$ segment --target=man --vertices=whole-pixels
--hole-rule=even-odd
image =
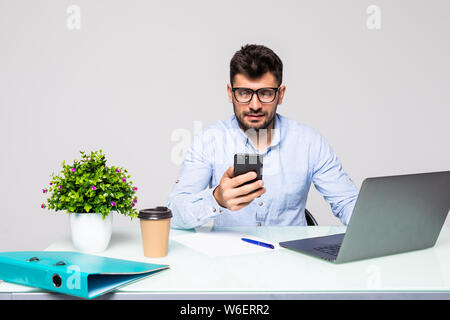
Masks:
[[[230,63],[230,83],[227,87],[229,101],[233,104],[234,116],[225,121],[219,121],[201,131],[193,140],[182,165],[180,174],[169,197],[168,206],[173,212],[172,226],[176,228],[193,228],[204,224],[213,219],[216,226],[306,225],[305,208],[308,192],[312,182],[330,205],[334,215],[340,219],[344,225],[348,224],[359,191],[344,170],[334,152],[324,138],[313,129],[276,113],[278,105],[282,103],[286,88],[282,83],[282,61],[270,48],[258,45],[246,45],[236,52]],[[234,153],[259,153],[263,159],[263,179],[241,186],[245,182],[255,179],[256,173],[252,172],[234,177],[233,172]]]

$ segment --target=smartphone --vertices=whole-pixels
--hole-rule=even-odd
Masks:
[[[251,183],[258,180],[262,179],[263,159],[262,155],[256,154],[240,153],[234,155],[234,177],[244,174],[248,172],[252,171],[256,172],[257,176],[256,178],[241,185],[240,186]]]

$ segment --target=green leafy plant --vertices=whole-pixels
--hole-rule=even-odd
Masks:
[[[137,202],[136,192],[139,188],[133,186],[133,182],[128,180],[130,177],[126,169],[114,166],[108,167],[106,164],[105,154],[100,150],[86,155],[84,151],[80,151],[81,155],[81,160],[74,159],[72,166],[63,161],[61,171],[58,176],[53,174],[48,188],[43,188],[42,192],[51,196],[47,198],[47,202],[41,204],[41,208],[46,208],[57,211],[64,210],[69,213],[73,212],[78,213],[95,213],[102,214],[103,220],[112,210],[133,218],[137,216],[137,212],[135,207]]]

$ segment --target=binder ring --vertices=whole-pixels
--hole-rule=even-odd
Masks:
[[[61,287],[62,283],[62,279],[61,278],[58,274],[54,274],[52,277],[52,281],[54,286],[57,288]]]
[[[32,257],[28,259],[27,262],[39,261],[41,260],[37,257]]]

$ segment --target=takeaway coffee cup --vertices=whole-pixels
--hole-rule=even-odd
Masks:
[[[144,256],[154,258],[159,257],[163,257],[167,255],[170,226],[170,222],[172,217],[172,213],[170,209],[162,206],[159,206],[154,208],[140,210],[138,216],[140,220]]]

